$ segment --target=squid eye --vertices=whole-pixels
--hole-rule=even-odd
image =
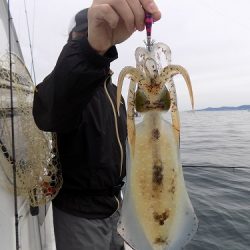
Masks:
[[[146,107],[145,106],[148,102],[148,100],[146,96],[142,91],[138,90],[136,92],[135,105],[136,111],[141,112],[146,111]]]
[[[160,102],[163,109],[164,110],[168,111],[170,109],[171,103],[170,95],[168,89],[165,87],[161,95],[159,102]]]

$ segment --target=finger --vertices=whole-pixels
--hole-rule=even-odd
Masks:
[[[123,21],[127,28],[130,33],[131,33],[134,31],[135,27],[135,20],[134,15],[131,9],[126,0],[101,0],[99,1],[95,1],[96,3],[101,4],[105,4],[110,5],[110,7],[114,9],[118,15]]]
[[[155,2],[156,1],[150,0],[140,0],[142,6],[144,10],[152,14],[153,15],[154,21],[158,21],[161,17],[161,13],[158,8],[158,7]]]
[[[119,17],[116,12],[110,5],[106,4],[101,4],[97,5],[94,5],[89,9],[88,14],[89,17],[88,20],[96,20],[96,23],[97,25],[104,22],[108,24],[112,30],[113,29],[116,28],[117,25],[119,21]],[[90,17],[91,15],[91,19]]]
[[[133,13],[135,21],[135,25],[137,30],[142,31],[144,29],[145,25],[144,21],[145,13],[139,0],[127,0],[127,2]]]

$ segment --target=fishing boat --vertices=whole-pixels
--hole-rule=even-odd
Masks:
[[[29,111],[32,104],[34,85],[30,75],[24,63],[23,55],[18,40],[17,34],[13,25],[9,9],[9,3],[5,0],[0,0],[0,150],[0,200],[0,230],[1,244],[0,249],[5,250],[12,250],[16,249],[23,250],[51,250],[55,249],[55,245],[53,235],[53,230],[51,210],[49,203],[47,205],[38,207],[31,207],[30,202],[26,197],[22,195],[22,185],[20,175],[25,170],[21,163],[25,161],[25,158],[28,153],[28,143],[21,125],[24,121],[21,119],[26,115],[24,112],[28,106]],[[27,106],[20,108],[19,105],[22,98],[25,98],[21,101]],[[23,97],[17,98],[18,94]],[[19,165],[14,165],[16,161]]]

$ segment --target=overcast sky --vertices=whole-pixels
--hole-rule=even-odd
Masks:
[[[244,0],[156,0],[162,12],[162,19],[153,25],[153,36],[154,40],[168,44],[172,51],[172,63],[181,65],[187,69],[192,81],[196,109],[203,108],[210,106],[216,107],[221,106],[233,106],[245,104],[250,104],[250,0]],[[92,1],[88,0],[26,0],[29,21],[32,41],[37,82],[41,81],[53,68],[62,47],[67,39],[69,21],[76,12],[90,5]],[[119,59],[110,66],[115,73],[113,81],[116,82],[118,74],[123,67],[128,65],[135,66],[134,52],[137,46],[144,46],[145,32],[137,32],[127,41],[118,47]],[[11,0],[12,14],[28,69],[31,68],[27,28],[23,0]],[[175,81],[177,87],[178,101],[181,110],[188,110],[191,106],[189,101],[187,88],[183,79],[178,76]],[[123,89],[123,94],[126,98],[127,86]]]

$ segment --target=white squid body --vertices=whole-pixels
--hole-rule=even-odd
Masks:
[[[178,126],[179,118],[175,124],[171,124],[162,118],[163,111],[153,109],[144,113],[142,122],[134,126],[130,126],[134,121],[130,113],[134,108],[133,104],[132,107],[128,107],[128,134],[130,144],[127,149],[127,177],[125,191],[120,220],[118,224],[118,231],[124,239],[133,249],[140,250],[180,250],[190,241],[197,230],[198,225],[198,221],[189,198],[185,185],[179,153],[179,144],[178,137],[180,131],[176,132],[176,123]],[[130,67],[120,78],[119,81],[120,85],[126,75],[130,73],[132,84],[136,82],[141,83],[139,75],[143,70],[143,65],[138,63],[138,55],[136,55],[138,73],[132,72]],[[171,103],[172,119],[178,118],[178,112],[177,107],[173,107]],[[118,85],[118,104],[119,102],[121,86]],[[169,95],[176,101],[175,91]],[[134,86],[131,93],[134,97]],[[173,82],[169,81],[172,87]]]

